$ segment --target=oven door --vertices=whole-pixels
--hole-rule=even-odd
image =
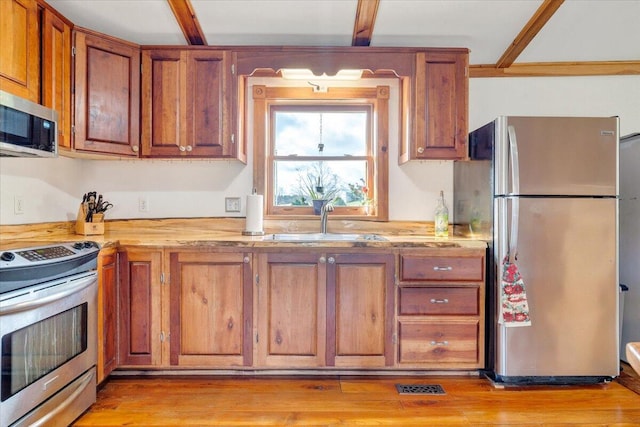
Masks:
[[[52,398],[61,402],[53,415],[50,408],[47,413],[40,413],[36,418],[45,418],[59,425],[61,420],[56,414],[76,413],[67,423],[73,420],[87,408],[85,394],[90,394],[91,403],[95,401],[95,379],[86,375],[96,364],[97,353],[96,346],[97,321],[96,316],[97,294],[97,273],[93,271],[4,294],[0,297],[0,331],[2,366],[0,381],[0,425],[5,426],[13,423],[28,414],[31,421],[35,421],[33,413],[48,399]],[[77,401],[84,401],[83,407],[69,413],[67,406],[78,406]],[[59,394],[65,393],[70,397],[61,400]],[[76,390],[69,390],[69,384],[75,384]]]

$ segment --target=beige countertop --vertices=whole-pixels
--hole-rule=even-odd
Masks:
[[[311,247],[351,248],[356,247],[399,248],[450,248],[455,247],[475,249],[486,248],[486,242],[479,236],[453,236],[442,238],[435,238],[433,231],[433,222],[414,222],[396,221],[384,222],[341,220],[337,219],[329,221],[328,232],[333,233],[366,234],[375,234],[385,237],[386,241],[371,240],[296,242],[273,240],[272,233],[318,233],[319,222],[311,220],[266,220],[264,224],[265,236],[246,236],[242,234],[245,222],[243,218],[190,218],[186,219],[120,220],[105,222],[105,233],[100,235],[81,235],[74,232],[74,222],[4,226],[0,226],[0,249],[4,250],[55,243],[92,240],[104,247],[114,246],[187,247],[246,247],[250,248]]]

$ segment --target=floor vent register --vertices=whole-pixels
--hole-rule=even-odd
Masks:
[[[414,395],[442,395],[446,394],[442,386],[435,384],[409,384],[411,385],[396,384],[396,388],[399,394]]]

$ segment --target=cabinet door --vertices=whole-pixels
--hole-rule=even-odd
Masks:
[[[415,138],[408,154],[409,159],[461,159],[466,157],[467,124],[468,106],[468,77],[466,73],[468,60],[468,54],[451,52],[418,52],[417,57],[415,81]]]
[[[189,51],[187,57],[187,63],[186,121],[189,125],[186,130],[186,152],[193,156],[206,157],[231,157],[234,153],[230,132],[231,105],[230,100],[231,69],[230,52],[226,51]]]
[[[252,285],[252,261],[251,254],[240,252],[176,252],[170,254],[171,271],[170,300],[170,322],[171,326],[170,359],[172,365],[221,367],[252,366],[252,308],[253,304]]]
[[[0,90],[28,99],[36,103],[40,102],[40,90],[39,86],[40,76],[40,54],[39,50],[40,40],[37,5],[36,0],[0,0]]]
[[[327,358],[327,365],[351,367],[393,366],[393,348],[392,344],[394,304],[394,256],[383,254],[338,254],[327,257],[327,327],[328,331]]]
[[[116,249],[112,248],[110,249],[102,250],[98,259],[98,270],[99,274],[98,291],[98,350],[97,373],[97,382],[100,383],[116,368],[117,360],[117,312]]]
[[[186,65],[181,58],[181,50],[142,50],[142,125],[141,130],[142,156],[176,157],[186,153],[183,142],[185,138],[182,114],[180,109],[185,90],[184,71],[180,71]],[[182,146],[183,152],[179,151]]]
[[[162,253],[158,251],[150,251],[139,249],[125,248],[119,254],[119,293],[118,297],[119,329],[119,365],[123,366],[132,365],[159,365],[161,361],[161,341],[164,335],[161,329],[161,271]]]
[[[319,367],[325,364],[326,320],[326,271],[322,255],[317,253],[267,253],[260,254],[259,263],[258,306],[258,322],[257,365],[264,367],[279,367],[286,368]]]
[[[42,104],[57,111],[58,115],[58,147],[71,148],[71,115],[72,111],[71,104],[71,26],[49,9],[43,9],[42,46]]]
[[[184,156],[207,157],[232,157],[235,153],[235,146],[232,142],[231,131],[231,83],[231,51],[203,50],[155,49],[142,51],[143,68],[142,97],[143,114],[142,137],[142,156],[159,157],[179,157]]]
[[[75,70],[75,123],[74,146],[76,150],[137,157],[139,148],[139,108],[140,86],[140,55],[138,47],[126,42],[100,35],[75,30],[75,45],[76,49]]]

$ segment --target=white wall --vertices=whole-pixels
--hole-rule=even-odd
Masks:
[[[108,213],[106,219],[244,216],[244,196],[250,193],[252,186],[251,154],[248,165],[222,160],[85,160],[60,157],[56,159],[22,159],[0,158],[0,225],[74,220],[83,194],[89,191],[97,191],[116,206]],[[513,78],[470,79],[469,130],[474,129],[500,115],[551,115],[620,116],[621,135],[640,131],[640,76],[608,76],[604,77]],[[411,162],[402,166],[397,166],[397,129],[392,127],[390,158],[390,220],[432,220],[436,197],[442,188],[451,207],[452,161]],[[242,197],[242,212],[235,214],[224,213],[224,197]],[[24,200],[24,214],[14,214],[14,200],[17,195]],[[138,197],[148,197],[149,212],[138,212]],[[391,110],[397,111],[397,87],[392,87]],[[391,120],[392,126],[397,126],[397,121]]]

